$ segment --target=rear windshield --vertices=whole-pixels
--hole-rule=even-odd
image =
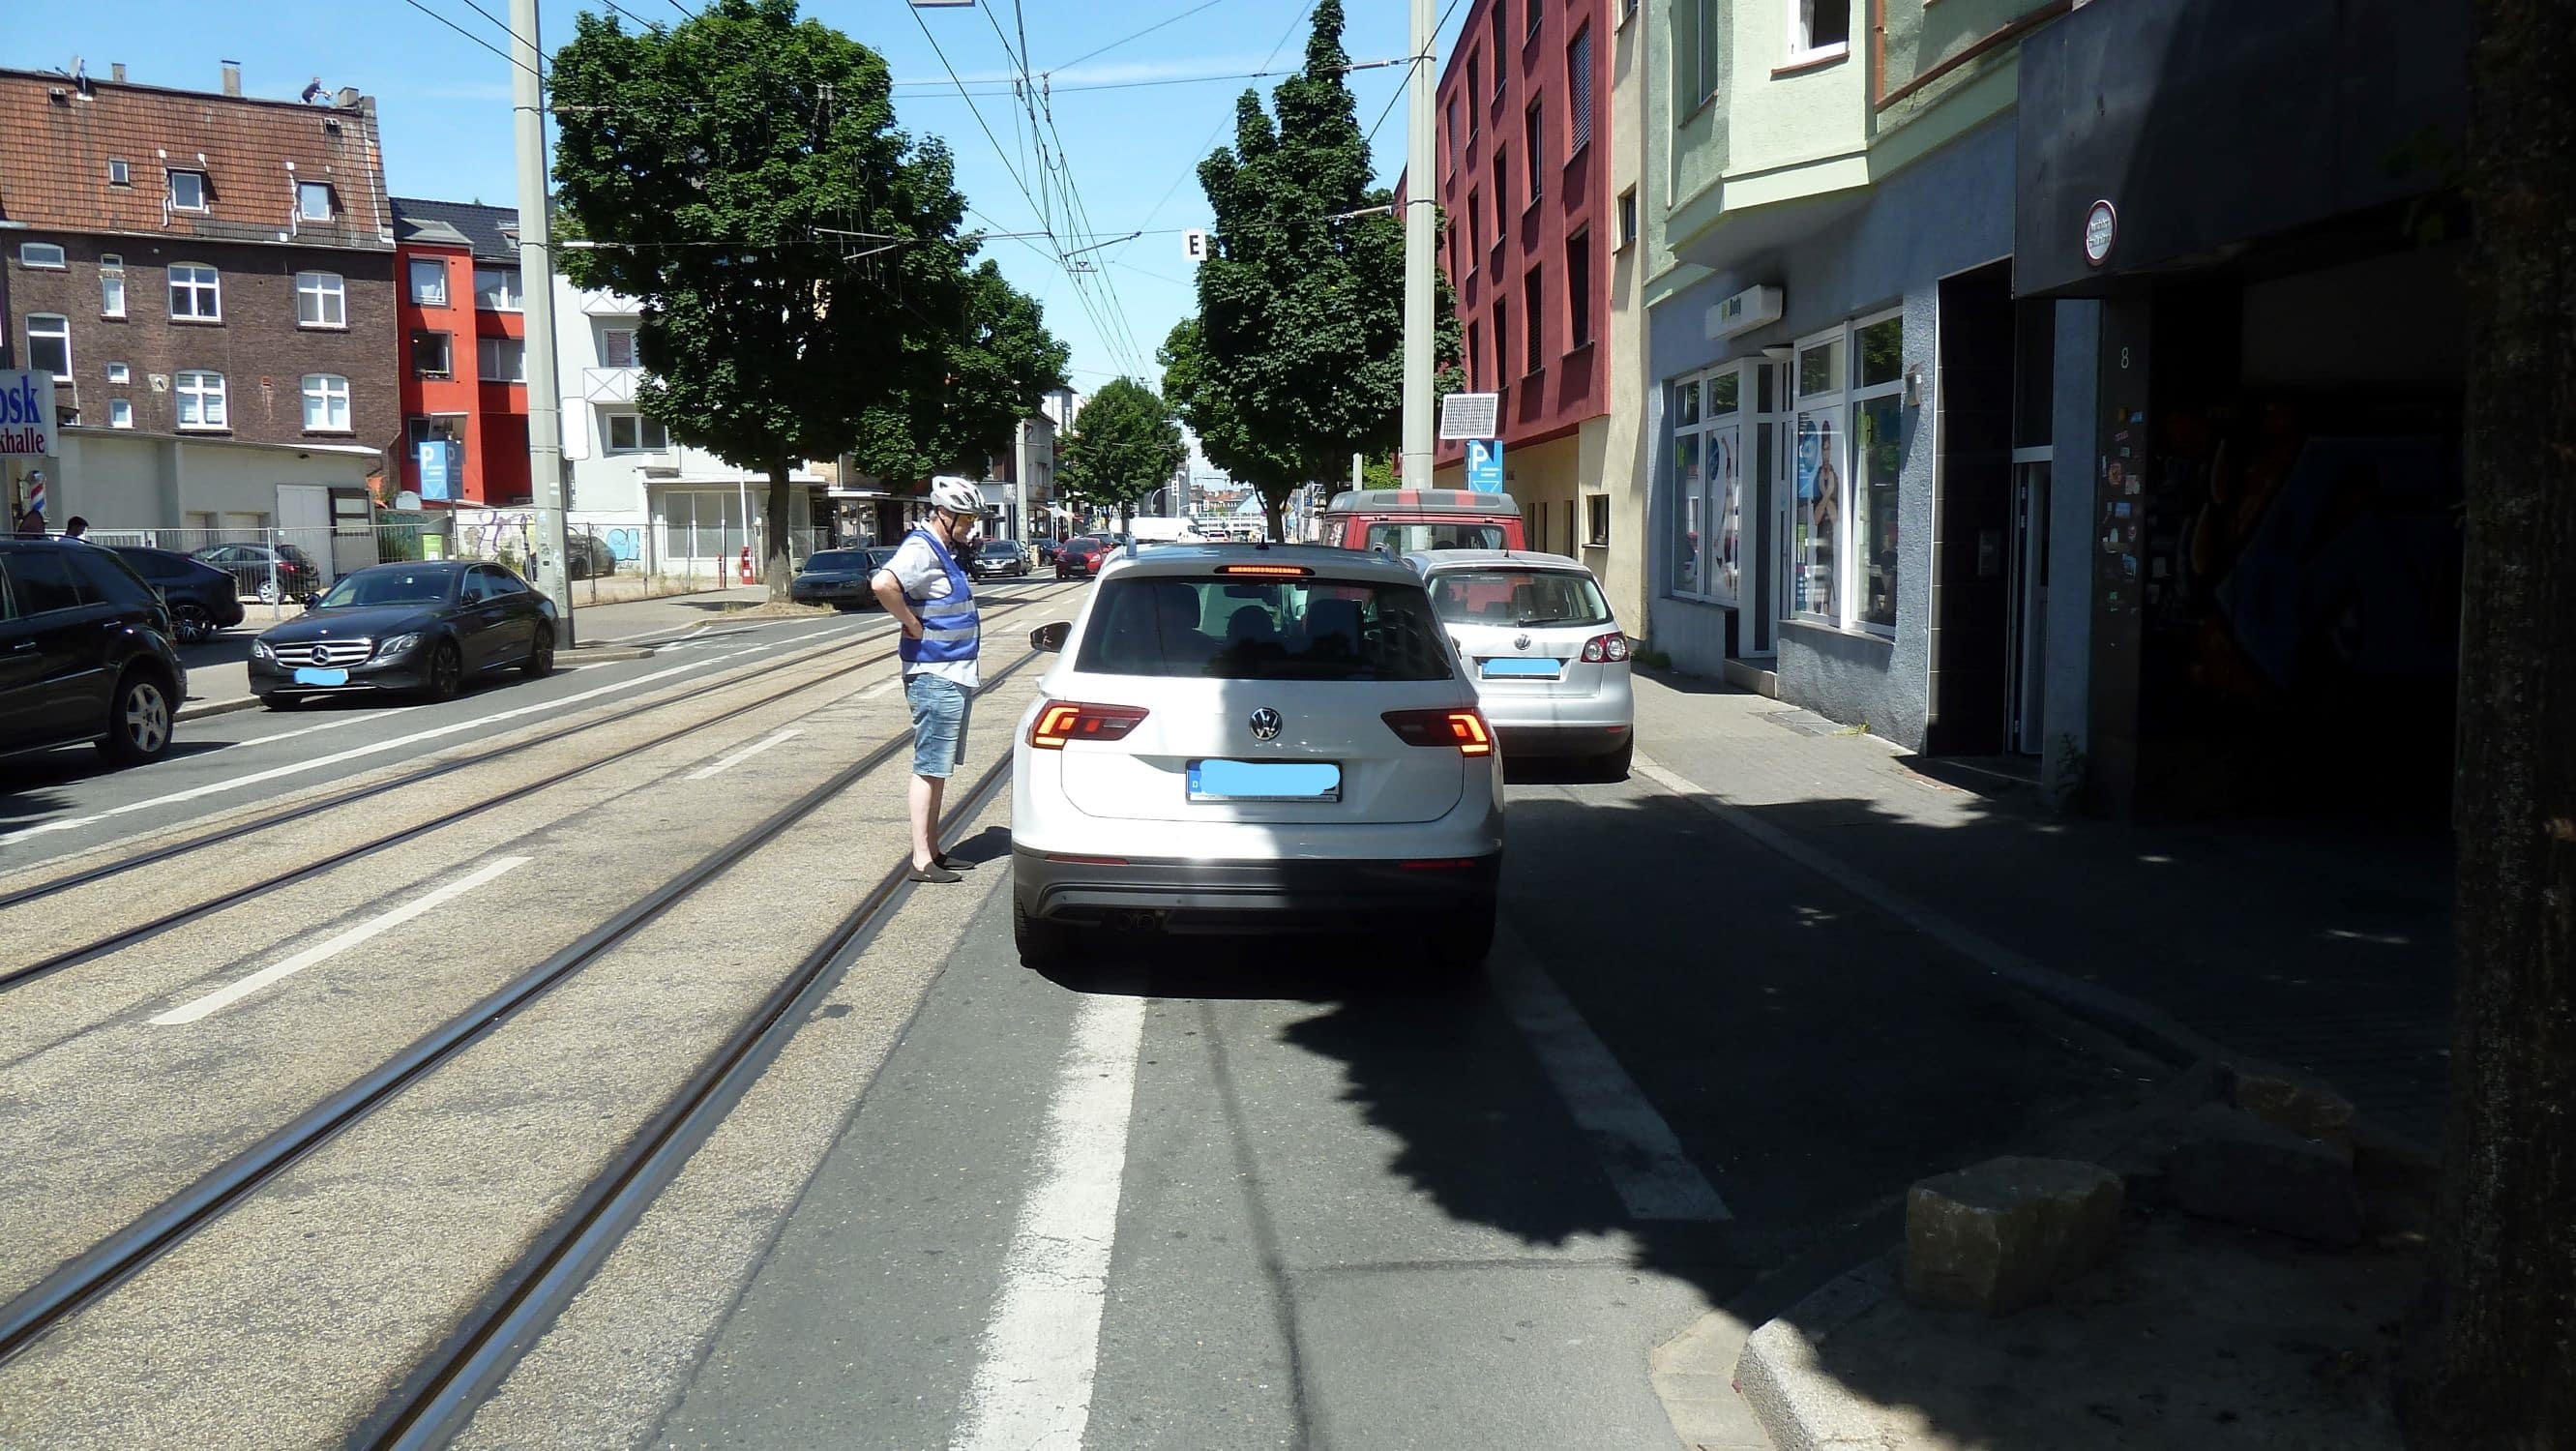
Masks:
[[[1525,627],[1557,625],[1606,625],[1613,622],[1602,593],[1591,576],[1570,571],[1499,567],[1491,569],[1442,570],[1429,581],[1430,596],[1441,620],[1454,624],[1492,624]]]
[[[836,571],[865,569],[871,565],[867,551],[857,550],[827,550],[814,553],[807,561],[806,568],[810,571]]]
[[[1252,680],[1425,681],[1453,678],[1436,622],[1420,587],[1316,580],[1243,581],[1220,578],[1112,579],[1105,584],[1075,664],[1079,671],[1110,674]]]
[[[1389,523],[1371,523],[1365,536],[1364,547],[1372,550],[1383,547],[1398,555],[1431,550],[1458,549],[1501,550],[1508,547],[1504,525],[1492,523]]]
[[[1015,554],[1018,547],[1013,541],[993,540],[984,543],[981,547],[981,552],[986,555],[1007,556]]]

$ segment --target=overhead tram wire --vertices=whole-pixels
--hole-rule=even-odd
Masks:
[[[1221,116],[1192,156],[1185,160],[1182,170],[1146,215],[1145,226],[1150,226],[1183,183],[1192,177],[1232,115],[1230,110]],[[1314,8],[1316,0],[1307,1],[1289,24],[1262,63],[1265,70],[1272,64],[1300,25],[1304,24]]]
[[[1404,97],[1411,82],[1409,73],[1407,80],[1398,86],[1388,104],[1367,134],[1364,143],[1372,143],[1396,104]],[[1458,6],[1459,0],[1451,0],[1433,30],[1433,57],[1436,61],[1437,36],[1447,25]],[[1404,63],[1409,64],[1413,58],[1409,56]]]
[[[1043,215],[1043,211],[1027,182],[1012,165],[1009,154],[1003,149],[973,96],[966,92],[964,84],[917,8],[907,4],[905,8],[910,13],[961,96],[966,99],[971,113],[1001,162],[1024,197],[1029,200],[1032,210]]]
[[[1099,56],[1224,2],[1224,0],[1202,0],[1202,2],[1145,28],[1104,45],[1060,65],[1054,69],[1067,69]]]
[[[474,43],[543,81],[544,77],[542,71],[530,67],[515,56],[476,34],[451,18],[429,7],[420,0],[403,0],[407,4]]]

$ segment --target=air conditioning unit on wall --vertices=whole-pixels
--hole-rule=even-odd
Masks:
[[[1782,288],[1758,286],[1729,297],[1711,306],[1706,315],[1706,335],[1711,340],[1727,338],[1779,321],[1783,315],[1784,295]]]

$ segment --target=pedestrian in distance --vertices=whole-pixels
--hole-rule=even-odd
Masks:
[[[64,537],[68,539],[84,540],[89,526],[84,516],[72,516],[66,523]]]
[[[958,559],[971,556],[987,509],[979,489],[961,480],[943,480],[932,485],[933,515],[910,532],[886,566],[875,573],[870,583],[879,602],[903,632],[899,648],[914,737],[913,775],[908,792],[912,882],[959,882],[958,863],[941,850],[936,840],[946,782],[962,759],[972,697],[979,686],[979,621],[968,572]]]

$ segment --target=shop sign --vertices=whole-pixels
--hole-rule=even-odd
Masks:
[[[2097,267],[2105,263],[2116,240],[2118,226],[2116,209],[2109,200],[2097,200],[2091,207],[2086,219],[2083,238],[2083,249],[2088,264]]]
[[[0,370],[0,456],[45,456],[51,454],[51,430],[54,423],[54,374],[45,371]]]

